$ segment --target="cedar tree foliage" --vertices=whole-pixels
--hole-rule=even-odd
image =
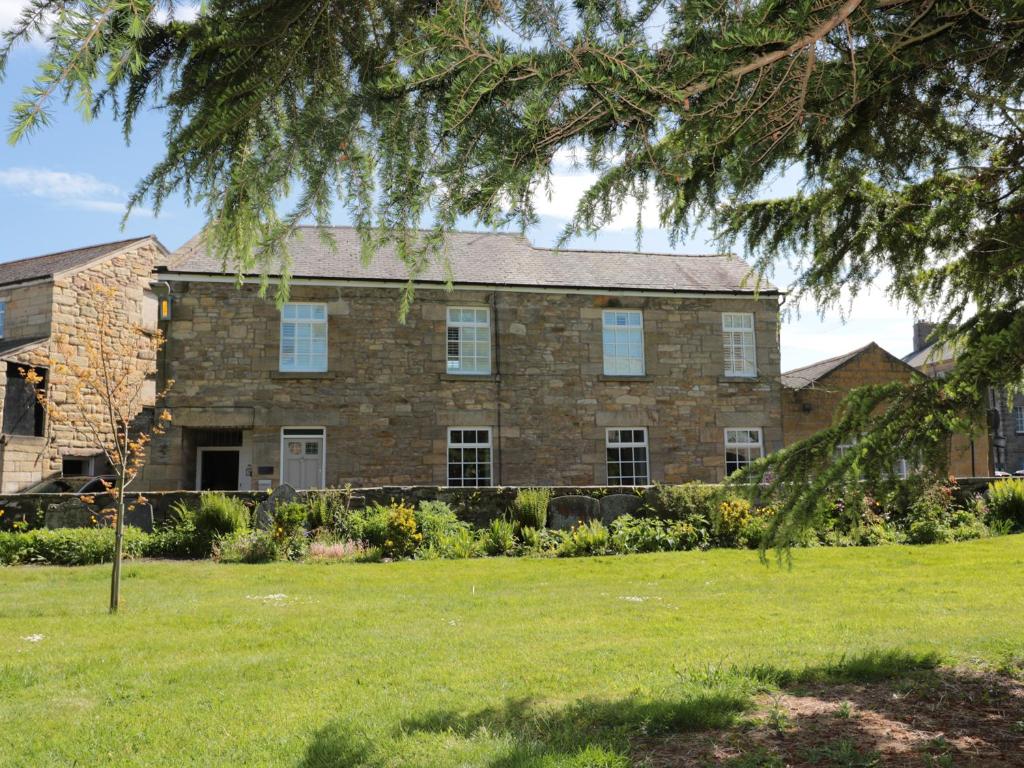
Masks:
[[[247,271],[287,260],[283,239],[301,219],[325,223],[339,199],[362,230],[364,259],[384,240],[395,244],[414,278],[427,259],[443,257],[440,234],[466,216],[485,226],[528,225],[536,220],[535,195],[546,194],[554,163],[569,159],[597,174],[564,232],[564,238],[596,232],[632,197],[654,206],[672,239],[682,239],[698,224],[711,224],[726,247],[738,242],[757,267],[752,282],[786,258],[798,273],[792,291],[827,307],[840,304],[884,274],[891,275],[890,296],[942,321],[938,337],[960,349],[957,371],[946,380],[867,388],[853,394],[829,431],[759,462],[737,477],[782,503],[769,538],[784,546],[821,512],[822,503],[867,479],[884,480],[896,455],[933,467],[952,432],[973,427],[988,385],[1019,389],[1024,358],[1024,168],[1024,43],[1024,2],[1007,0],[388,0],[208,0],[193,20],[181,20],[182,3],[166,0],[33,0],[9,32],[0,58],[38,29],[50,46],[39,74],[13,112],[13,140],[46,123],[52,96],[74,99],[87,116],[110,107],[130,136],[135,116],[151,102],[167,110],[167,156],[141,181],[131,202],[152,201],[156,208],[173,192],[205,207],[207,244],[228,264]],[[767,182],[794,165],[805,176],[799,193],[785,199],[760,199]],[[855,441],[855,448],[837,457],[834,446]],[[425,219],[435,223],[427,235],[413,231]]]

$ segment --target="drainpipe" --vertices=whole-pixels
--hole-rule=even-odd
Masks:
[[[495,454],[495,474],[494,483],[498,486],[502,485],[502,437],[501,414],[501,363],[500,328],[497,299],[497,292],[492,292],[490,296],[491,309],[494,320],[494,364],[496,411],[496,420],[495,427],[496,433]]]

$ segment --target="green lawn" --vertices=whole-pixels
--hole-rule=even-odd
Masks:
[[[402,766],[621,766],[630,736],[661,729],[683,729],[727,720],[744,710],[750,675],[763,680],[875,651],[920,656],[935,652],[950,663],[999,662],[1024,655],[1024,536],[1013,536],[955,545],[797,551],[793,568],[764,567],[750,551],[723,551],[566,560],[498,559],[381,564],[228,566],[204,562],[148,562],[128,565],[121,616],[105,614],[108,568],[0,568],[0,761],[3,765]]]

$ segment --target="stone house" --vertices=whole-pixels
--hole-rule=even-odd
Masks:
[[[1018,394],[1012,398],[1007,398],[1005,391],[990,387],[986,393],[988,434],[983,437],[988,468],[993,472],[1015,472],[1024,469],[1024,396]],[[928,342],[937,325],[919,320],[914,326],[914,340],[912,353],[903,359],[910,365],[931,377],[944,377],[956,364],[956,350],[949,345]]]
[[[444,247],[454,285],[447,290],[445,266],[432,263],[415,278],[416,297],[403,324],[398,321],[400,290],[409,277],[394,252],[380,251],[367,267],[361,263],[355,230],[331,228],[336,248],[325,245],[316,229],[304,228],[291,241],[291,292],[283,307],[259,294],[259,274],[229,275],[196,238],[169,256],[155,277],[169,288],[170,318],[166,323],[165,375],[176,382],[166,402],[174,417],[172,429],[155,443],[145,477],[148,488],[262,489],[286,482],[298,487],[352,485],[640,485],[652,482],[711,481],[782,444],[779,373],[779,290],[767,285],[755,292],[743,262],[731,257],[537,249],[519,234],[453,232]],[[279,276],[270,273],[271,294]]]
[[[856,387],[909,380],[917,372],[915,368],[873,342],[865,346],[835,357],[782,373],[782,407],[783,445],[789,445],[809,437],[830,426],[841,401]],[[950,442],[948,471],[957,476],[978,476],[988,474],[987,448],[983,437],[956,434]],[[894,470],[903,477],[912,469],[905,460],[900,460]]]
[[[127,322],[157,328],[157,303],[150,286],[153,266],[168,253],[154,237],[148,236],[71,250],[0,264],[0,424],[0,493],[15,492],[54,474],[95,474],[105,470],[89,441],[84,425],[50,423],[31,386],[21,373],[30,366],[43,373],[47,396],[57,403],[64,399],[70,383],[62,373],[47,370],[51,360],[60,360],[67,347],[55,341],[66,338],[73,352],[78,351],[94,331],[99,303],[108,299],[93,294],[95,285],[115,286],[120,299],[117,310]]]

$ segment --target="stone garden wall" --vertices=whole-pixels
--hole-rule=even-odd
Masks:
[[[506,512],[519,489],[513,487],[459,488],[428,486],[386,486],[354,489],[352,507],[357,508],[374,503],[386,504],[393,500],[415,504],[427,500],[439,500],[449,504],[462,519],[482,527]],[[102,508],[113,506],[110,496],[97,495],[87,504],[74,494],[0,494],[0,530],[10,530],[14,524],[23,522],[30,527],[73,527],[90,525]],[[591,486],[587,487],[551,487],[550,527],[565,527],[582,519],[600,518],[609,520],[623,513],[636,513],[643,504],[650,488]],[[126,522],[145,528],[162,524],[172,515],[171,506],[180,499],[195,506],[201,493],[193,491],[145,492],[145,502],[126,516]],[[254,507],[268,498],[269,492],[234,492],[232,494]]]

